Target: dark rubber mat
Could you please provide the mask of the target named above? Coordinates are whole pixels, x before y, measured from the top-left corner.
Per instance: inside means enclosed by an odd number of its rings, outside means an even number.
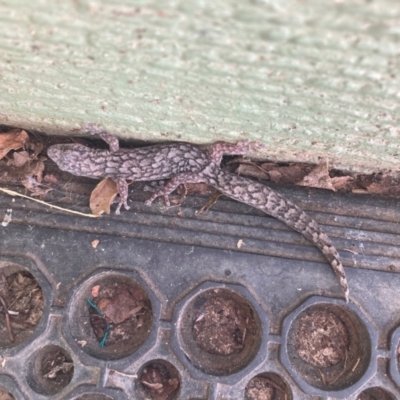
[[[159,202],[149,209],[142,202],[149,194],[141,190],[143,184],[130,186],[131,210],[95,219],[66,214],[22,198],[0,195],[0,221],[8,214],[12,220],[0,227],[0,272],[6,277],[18,271],[30,271],[43,291],[44,300],[43,315],[39,323],[24,340],[7,343],[3,337],[0,358],[0,390],[7,391],[18,399],[244,399],[400,399],[398,351],[400,336],[400,207],[397,201],[362,195],[343,195],[299,188],[274,188],[310,213],[331,238],[342,258],[350,288],[350,304],[344,302],[340,285],[330,266],[317,249],[300,235],[276,220],[248,206],[221,198],[207,213],[195,215],[207,198],[189,196],[182,205],[165,210]],[[134,286],[147,313],[133,338],[102,346],[91,326],[93,311],[87,301],[93,294],[93,288],[108,284]],[[46,200],[65,207],[88,213],[88,197],[94,181],[72,178],[47,195]],[[58,371],[74,368],[69,381],[57,386],[39,364],[51,350],[64,361]],[[215,333],[215,316],[224,314],[220,321],[235,321],[233,345]],[[4,308],[0,314],[0,327],[6,325]],[[342,335],[342,347],[334,344],[336,335]],[[316,350],[324,340],[332,344]]]

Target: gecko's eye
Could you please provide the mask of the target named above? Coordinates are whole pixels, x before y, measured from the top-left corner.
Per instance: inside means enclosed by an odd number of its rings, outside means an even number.
[[[65,171],[69,171],[70,169],[75,167],[76,163],[79,158],[80,154],[77,148],[80,145],[73,144],[69,145],[60,144],[62,145],[54,145],[49,147],[47,151],[49,158],[53,160],[61,170]]]

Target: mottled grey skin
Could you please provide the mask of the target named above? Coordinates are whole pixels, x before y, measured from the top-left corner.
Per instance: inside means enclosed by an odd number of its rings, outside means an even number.
[[[318,224],[296,205],[268,187],[262,184],[222,170],[219,165],[224,154],[244,154],[261,146],[259,143],[245,140],[234,144],[220,142],[213,145],[207,151],[190,144],[183,143],[159,145],[134,149],[119,149],[118,139],[95,126],[89,125],[85,128],[92,134],[99,134],[110,146],[110,150],[93,149],[77,144],[63,144],[51,146],[48,150],[48,156],[58,165],[61,170],[69,172],[75,175],[99,179],[107,177],[112,178],[117,184],[120,197],[116,213],[119,213],[122,205],[128,210],[127,200],[128,190],[126,180],[145,181],[171,179],[166,185],[155,192],[146,202],[148,206],[158,197],[164,197],[167,206],[169,203],[168,195],[180,184],[204,182],[212,186],[227,196],[241,202],[259,209],[281,221],[291,228],[300,233],[317,247],[324,255],[337,275],[344,290],[346,302],[350,296],[344,270],[337,251],[328,236],[322,232]]]

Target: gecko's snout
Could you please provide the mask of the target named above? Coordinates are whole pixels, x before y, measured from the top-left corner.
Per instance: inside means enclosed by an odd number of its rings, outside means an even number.
[[[76,158],[72,153],[74,149],[73,145],[66,145],[60,144],[62,145],[55,145],[48,147],[47,154],[51,160],[53,160],[61,170],[65,171],[69,171],[71,168],[71,166],[74,166]]]
[[[52,146],[50,146],[47,151],[47,154],[51,160],[52,160],[56,163],[58,163],[58,161],[60,158],[61,152],[58,146],[54,145]]]

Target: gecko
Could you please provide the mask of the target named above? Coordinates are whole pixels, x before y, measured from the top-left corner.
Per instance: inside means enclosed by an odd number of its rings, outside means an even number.
[[[242,140],[236,143],[218,142],[205,149],[188,143],[161,144],[132,149],[120,149],[118,138],[94,124],[86,124],[84,127],[87,132],[99,135],[109,146],[109,150],[92,148],[79,144],[60,144],[49,146],[47,153],[60,169],[75,175],[98,179],[109,177],[116,183],[119,196],[116,214],[120,213],[121,206],[128,210],[128,187],[127,180],[138,181],[155,181],[169,179],[167,183],[155,191],[145,203],[149,207],[157,197],[163,197],[166,205],[170,206],[169,196],[180,184],[193,183],[207,183],[228,197],[256,208],[279,220],[305,237],[319,249],[331,265],[344,291],[345,301],[349,302],[349,290],[345,272],[338,253],[328,236],[324,233],[316,222],[298,206],[267,186],[263,184],[223,170],[220,166],[223,155],[242,155],[261,148],[262,144],[256,141]]]

